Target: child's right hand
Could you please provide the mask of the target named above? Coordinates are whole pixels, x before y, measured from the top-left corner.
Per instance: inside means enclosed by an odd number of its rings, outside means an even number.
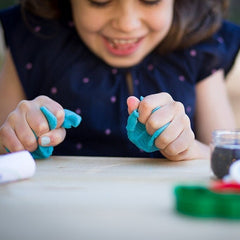
[[[188,116],[186,115],[184,107],[182,103],[173,100],[173,98],[167,93],[159,93],[146,96],[142,101],[133,96],[132,96],[127,99],[128,111],[130,115],[137,108],[139,115],[138,121],[146,126],[146,130],[151,137],[157,130],[165,125],[165,124],[170,123],[168,127],[157,137],[155,141],[155,145],[160,151],[167,159],[175,161],[200,158],[207,156],[206,152],[209,151],[204,147],[195,138],[195,136],[191,128],[190,120]],[[157,107],[161,107],[157,111],[153,112]]]
[[[61,143],[64,139],[66,135],[66,131],[64,128],[60,128],[64,120],[64,111],[60,104],[45,96],[40,96],[31,101],[24,100],[20,102],[14,111],[9,114],[6,120],[0,128],[0,154],[6,153],[8,148],[9,152],[14,152],[23,150],[27,150],[31,152],[36,151],[38,144],[44,146],[55,146]],[[54,114],[57,119],[57,126],[55,130],[50,130],[47,120],[39,108],[44,105],[48,110]],[[37,140],[36,135],[39,138]]]

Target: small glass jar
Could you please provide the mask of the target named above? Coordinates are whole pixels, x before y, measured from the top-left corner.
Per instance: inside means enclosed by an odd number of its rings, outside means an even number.
[[[211,155],[211,168],[216,177],[220,179],[229,174],[229,168],[232,163],[240,159],[240,130],[217,130],[212,133]]]

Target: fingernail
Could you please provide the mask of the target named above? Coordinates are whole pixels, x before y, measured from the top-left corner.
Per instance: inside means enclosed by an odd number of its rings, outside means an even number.
[[[50,142],[50,138],[46,136],[45,136],[41,138],[41,145],[44,146],[48,145]]]

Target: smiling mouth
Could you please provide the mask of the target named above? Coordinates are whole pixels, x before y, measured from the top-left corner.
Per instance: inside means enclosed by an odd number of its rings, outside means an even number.
[[[125,39],[118,39],[106,38],[106,39],[112,48],[117,49],[125,49],[130,48],[135,45],[139,43],[143,38],[139,38]]]

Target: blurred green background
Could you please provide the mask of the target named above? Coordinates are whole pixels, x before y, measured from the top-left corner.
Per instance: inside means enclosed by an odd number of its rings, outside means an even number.
[[[13,4],[17,2],[18,1],[10,0],[1,0],[0,3],[0,8],[4,8]]]
[[[236,23],[240,24],[240,1],[238,0],[230,0],[230,5],[229,18],[228,16],[229,20],[230,20]],[[3,8],[4,8],[18,2],[17,0],[0,0],[0,9]]]
[[[240,1],[238,0],[231,0],[230,3],[230,8],[229,17],[231,21],[232,19],[232,21],[237,23],[240,24]]]

